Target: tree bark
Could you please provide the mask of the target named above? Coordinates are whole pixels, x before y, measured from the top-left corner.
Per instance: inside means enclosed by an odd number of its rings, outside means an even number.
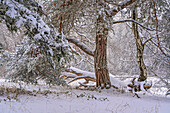
[[[96,87],[107,88],[107,89],[111,87],[111,84],[109,75],[107,65],[107,41],[108,29],[102,15],[99,15],[97,19],[97,24],[96,41],[96,48],[94,54],[94,61],[95,67],[96,83]]]
[[[147,72],[145,64],[143,60],[144,45],[142,42],[142,41],[139,35],[138,29],[138,25],[137,24],[133,22],[132,25],[133,30],[135,39],[136,41],[137,52],[137,56],[135,57],[137,57],[137,61],[140,71],[140,75],[138,79],[138,81],[143,81],[147,79]],[[137,13],[136,8],[134,8],[133,11],[132,16],[135,21],[137,17],[137,15],[136,17]]]
[[[107,88],[107,89],[111,87],[110,77],[109,76],[107,64],[107,42],[108,28],[106,20],[104,20],[104,14],[103,16],[102,11],[97,9],[97,14],[98,14],[97,20],[97,24],[96,39],[96,48],[94,54],[94,61],[96,81],[96,87]],[[120,4],[120,7],[117,8],[117,10],[111,10],[107,12],[106,10],[105,12],[108,17],[110,17],[115,16],[118,12],[126,7],[126,6],[130,5],[136,1],[137,0],[127,0],[129,1],[125,1]],[[100,4],[104,5],[103,4],[100,0],[97,0],[97,8],[99,4],[102,5]],[[101,8],[100,6],[99,7]]]

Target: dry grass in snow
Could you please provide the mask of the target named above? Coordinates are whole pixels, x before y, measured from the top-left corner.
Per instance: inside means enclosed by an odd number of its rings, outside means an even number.
[[[170,98],[166,97],[161,97],[149,95],[141,95],[141,98],[139,98],[133,97],[133,94],[129,93],[122,93],[121,91],[117,91],[116,89],[103,90],[97,89],[92,91],[88,90],[72,89],[68,87],[53,86],[51,87],[44,85],[43,84],[34,86],[35,85],[29,85],[10,83],[6,82],[3,80],[1,80],[0,85],[4,87],[0,88],[1,93],[0,98],[0,113],[169,113],[170,109]]]

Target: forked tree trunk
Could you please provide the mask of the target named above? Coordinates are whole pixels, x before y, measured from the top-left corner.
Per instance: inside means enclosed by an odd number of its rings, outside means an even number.
[[[96,41],[96,48],[94,54],[94,60],[95,68],[96,82],[96,86],[99,87],[103,88],[107,88],[107,89],[111,87],[111,83],[110,81],[109,74],[107,66],[107,40],[108,30],[107,25],[104,20],[102,15],[99,15],[97,19],[97,24]]]
[[[147,79],[147,72],[146,67],[143,60],[144,45],[145,44],[143,44],[141,39],[139,35],[138,29],[138,25],[135,23],[133,23],[132,26],[134,34],[134,35],[136,41],[137,53],[137,61],[140,71],[140,75],[138,79],[138,81],[143,81]],[[134,8],[133,11],[132,16],[135,21],[137,17],[136,14],[137,16],[136,8]]]

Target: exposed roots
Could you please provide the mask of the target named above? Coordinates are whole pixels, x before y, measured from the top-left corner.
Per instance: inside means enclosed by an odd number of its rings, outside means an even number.
[[[169,89],[166,94],[166,96],[170,95],[170,89]]]
[[[134,81],[137,79],[135,78],[134,77],[129,85],[128,83],[129,91],[135,94],[134,96],[138,96],[136,97],[140,98],[138,94],[136,93],[142,91],[146,91],[152,87],[152,81],[151,83],[147,83],[147,81],[140,82],[138,81]]]

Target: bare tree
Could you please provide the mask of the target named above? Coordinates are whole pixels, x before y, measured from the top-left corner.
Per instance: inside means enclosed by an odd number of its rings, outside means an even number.
[[[147,79],[147,72],[145,64],[143,59],[144,47],[145,46],[142,41],[139,35],[138,29],[138,25],[137,24],[133,22],[132,24],[132,28],[134,33],[135,42],[136,42],[137,53],[136,58],[137,56],[137,61],[140,71],[140,75],[138,79],[138,81],[143,81]],[[132,12],[133,21],[134,20],[136,20],[137,16],[137,12],[136,7],[135,7]]]

